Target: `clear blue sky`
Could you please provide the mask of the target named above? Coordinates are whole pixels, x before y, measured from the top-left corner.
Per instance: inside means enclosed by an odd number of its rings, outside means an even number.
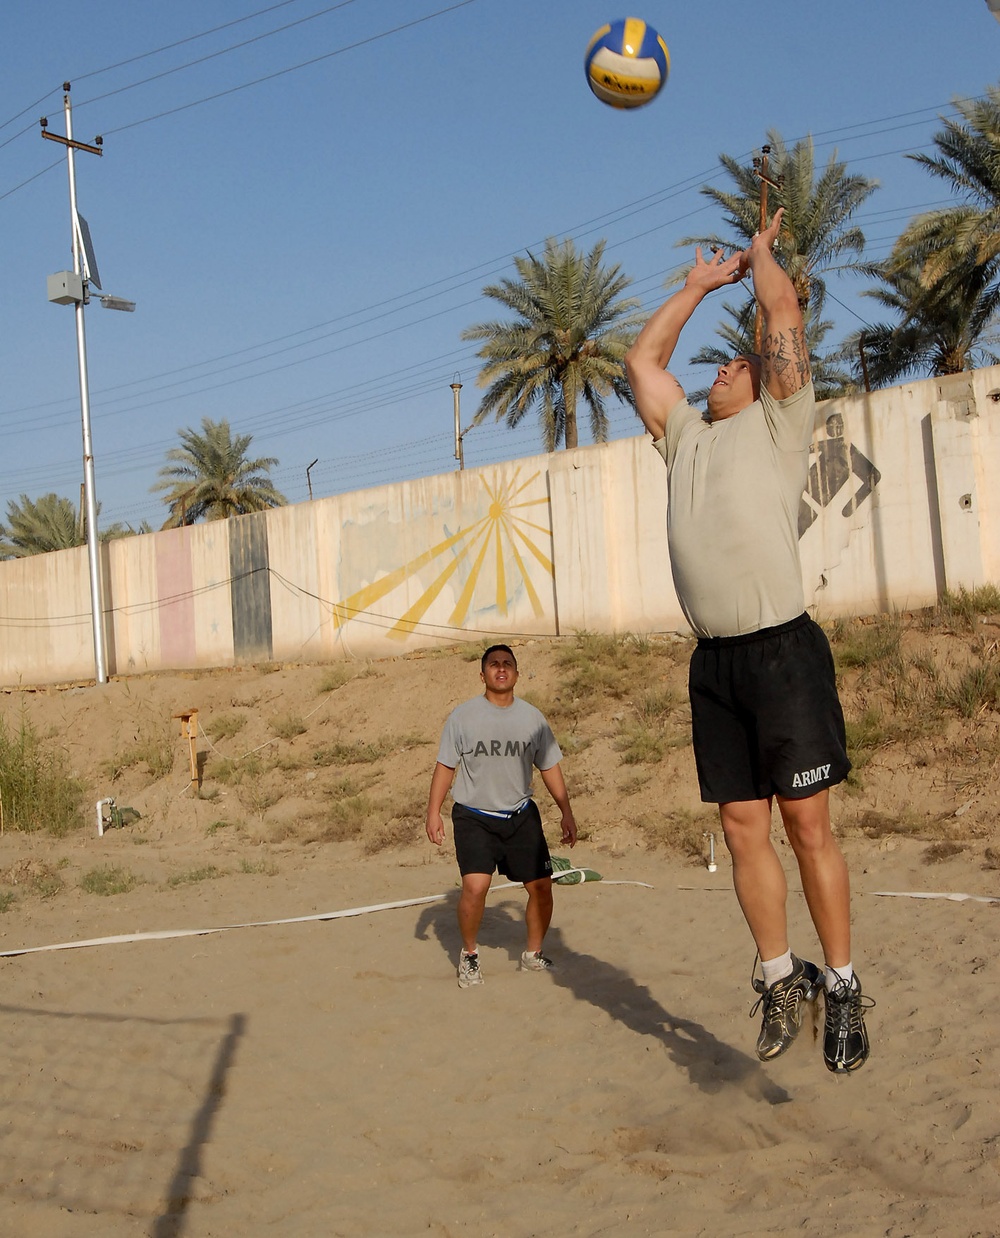
[[[716,0],[615,10],[593,0],[317,0],[138,3],[134,0],[8,0],[0,19],[5,59],[0,96],[0,216],[5,256],[0,407],[0,517],[9,498],[55,491],[77,502],[83,472],[73,310],[47,302],[45,276],[72,265],[65,151],[40,137],[39,116],[63,134],[62,81],[71,81],[75,138],[105,137],[104,157],[76,157],[79,208],[91,227],[104,290],[138,302],[134,315],[108,312],[95,302],[85,311],[100,522],[163,523],[163,501],[149,490],[179,429],[222,417],[254,437],[252,453],[279,457],[272,477],[292,503],[306,499],[309,463],[315,497],[454,469],[452,381],[460,379],[464,425],[478,406],[476,349],[459,338],[465,325],[497,315],[481,287],[512,271],[512,257],[555,236],[588,248],[602,236],[648,310],[662,300],[664,278],[691,254],[674,246],[680,236],[715,230],[722,223],[698,186],[727,183],[717,164],[721,151],[747,160],[774,127],[790,142],[811,132],[822,162],[835,148],[850,167],[882,185],[857,220],[869,236],[869,257],[881,257],[912,214],[944,201],[943,187],[904,156],[927,149],[954,96],[976,96],[1000,78],[1000,27],[983,0],[776,0],[765,6]],[[659,98],[638,112],[616,112],[593,99],[583,78],[582,51],[598,25],[631,12],[657,27],[671,49],[672,76]],[[469,467],[541,450],[535,423],[513,432],[492,423],[469,431],[464,444]],[[689,388],[706,380],[686,359],[714,336],[722,301],[704,305],[679,348],[674,369]],[[847,275],[830,283],[838,339],[877,308],[857,297],[861,281]],[[633,413],[619,408],[612,417],[614,437],[639,432]]]

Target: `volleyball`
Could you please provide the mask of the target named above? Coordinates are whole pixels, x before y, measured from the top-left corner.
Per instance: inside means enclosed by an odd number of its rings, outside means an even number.
[[[605,24],[594,34],[586,50],[585,69],[590,90],[603,102],[615,108],[635,108],[649,103],[661,90],[669,75],[670,59],[666,44],[656,30],[640,19],[630,17]]]

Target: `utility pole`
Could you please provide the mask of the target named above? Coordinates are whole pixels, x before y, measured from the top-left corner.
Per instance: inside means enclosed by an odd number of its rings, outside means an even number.
[[[762,233],[767,228],[767,209],[768,185],[779,190],[783,188],[784,178],[781,174],[775,182],[768,174],[768,158],[771,148],[768,144],[761,147],[761,155],[753,157],[753,170],[760,183],[759,220],[758,231]],[[762,350],[763,321],[759,301],[755,310],[754,339],[755,351],[759,356]]]
[[[455,457],[458,461],[459,471],[464,470],[464,461],[463,434],[460,427],[460,394],[463,384],[456,379],[450,386],[453,393],[454,409]]]
[[[865,350],[866,336],[863,331],[859,337],[859,354],[865,392],[870,393],[871,389],[870,384]]]
[[[53,296],[53,280],[59,280],[59,276],[49,277],[50,299],[65,304],[74,303],[83,443],[84,487],[86,515],[86,535],[89,567],[96,683],[107,683],[107,670],[103,607],[99,554],[97,508],[91,427],[84,310],[87,297],[87,285],[92,272],[83,249],[83,233],[77,208],[74,154],[78,150],[102,156],[102,140],[99,136],[93,145],[73,141],[70,93],[70,82],[63,85],[66,137],[48,133],[46,117],[41,119],[42,137],[63,144],[67,150],[74,281],[62,280],[66,286],[61,296]]]

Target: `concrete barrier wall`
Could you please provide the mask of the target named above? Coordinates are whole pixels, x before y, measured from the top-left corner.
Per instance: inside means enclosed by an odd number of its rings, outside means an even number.
[[[118,540],[101,547],[109,674],[266,662],[379,656],[444,643],[580,631],[685,631],[672,583],[665,543],[665,470],[646,435],[637,437],[323,499],[248,517]],[[808,482],[798,514],[806,605],[820,619],[930,606],[947,590],[1000,580],[1000,500],[994,480],[1000,470],[1000,366],[828,402],[819,406]],[[0,564],[0,684],[7,686],[93,678],[94,665],[87,555],[83,548]]]

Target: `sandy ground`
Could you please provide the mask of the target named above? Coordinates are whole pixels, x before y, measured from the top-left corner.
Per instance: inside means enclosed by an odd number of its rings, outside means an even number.
[[[0,1233],[26,1238],[451,1235],[756,1235],[797,1231],[857,1235],[992,1235],[1000,1232],[1000,1051],[994,1029],[1000,902],[883,896],[882,891],[1000,896],[1000,872],[986,866],[997,788],[887,755],[862,797],[837,801],[842,820],[925,811],[937,822],[960,813],[968,843],[930,866],[928,837],[843,831],[853,879],[858,970],[878,1006],[869,1013],[873,1058],[857,1076],[837,1080],[823,1068],[820,1046],[808,1025],[788,1055],[766,1067],[755,1059],[749,978],[754,952],[733,896],[725,851],[714,875],[697,859],[652,845],[641,829],[667,800],[693,805],[688,751],[671,752],[643,787],[597,735],[565,764],[585,837],[571,857],[604,880],[559,888],[547,950],[558,964],[554,975],[520,974],[524,892],[513,888],[492,893],[480,940],[486,984],[457,989],[454,857],[422,840],[419,812],[446,708],[477,690],[476,667],[457,656],[380,663],[333,692],[316,690],[321,668],[168,677],[6,696],[7,724],[24,709],[89,788],[140,808],[141,821],[98,837],[91,824],[64,839],[6,833],[0,839],[0,870],[15,898],[0,919],[0,950],[11,951],[94,938],[258,923],[222,932],[19,954],[3,959],[2,1173]],[[159,778],[108,757],[192,704],[206,720],[241,708],[251,719],[236,739],[201,742],[205,795],[224,746],[243,753],[267,732],[266,718],[304,718],[306,730],[267,749],[288,792],[272,800],[277,783],[227,784],[214,799],[193,796],[182,739],[173,770]],[[322,827],[346,765],[319,766],[305,754],[380,733],[394,736],[393,755],[367,765],[368,796],[390,795],[404,806],[391,845],[372,848],[365,833],[333,842]],[[141,878],[130,892],[101,898],[80,888],[81,876],[103,864]],[[807,957],[817,949],[790,860],[792,947]],[[538,645],[518,651],[542,690],[557,682]],[[431,901],[327,920],[297,918],[418,899]]]

